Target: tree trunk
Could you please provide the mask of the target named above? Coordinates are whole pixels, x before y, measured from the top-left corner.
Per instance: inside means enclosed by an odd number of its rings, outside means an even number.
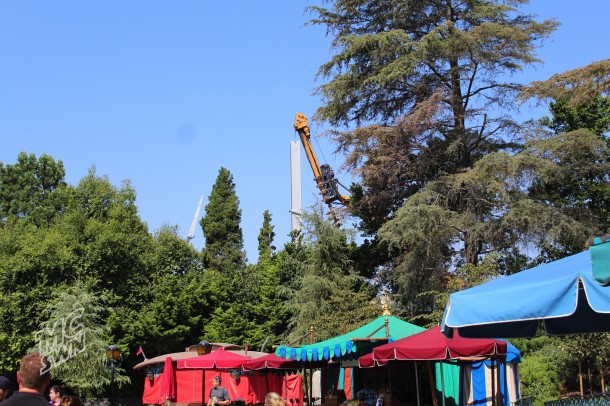
[[[579,357],[578,362],[579,377],[580,389],[580,393],[581,397],[584,397],[584,390],[583,386],[582,369],[581,360]]]

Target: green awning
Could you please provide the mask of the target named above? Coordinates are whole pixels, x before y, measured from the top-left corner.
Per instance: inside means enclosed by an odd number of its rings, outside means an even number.
[[[357,352],[359,340],[368,339],[373,342],[385,343],[400,339],[425,330],[424,328],[411,324],[393,316],[382,316],[357,329],[337,337],[317,343],[295,347],[283,346],[279,346],[276,350],[275,354],[280,357],[287,359],[312,361],[325,360],[342,357],[348,354]],[[388,322],[388,329],[389,337],[386,337],[386,329],[385,327],[386,317]]]
[[[595,281],[602,286],[610,286],[610,234],[603,237],[596,237],[592,239],[592,243],[589,248],[591,257],[592,267],[592,274]]]

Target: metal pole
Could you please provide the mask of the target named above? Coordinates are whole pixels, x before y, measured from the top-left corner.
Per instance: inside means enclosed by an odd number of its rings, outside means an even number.
[[[114,406],[115,404],[115,387],[114,383],[115,367],[115,362],[113,359],[111,362],[111,405]]]
[[[415,372],[416,391],[417,397],[417,406],[420,406],[420,396],[419,385],[418,372],[417,363],[416,361],[414,362]]]
[[[440,373],[441,377],[441,389],[442,401],[442,405],[445,406],[445,393],[444,374],[444,364],[441,362],[439,362]]]

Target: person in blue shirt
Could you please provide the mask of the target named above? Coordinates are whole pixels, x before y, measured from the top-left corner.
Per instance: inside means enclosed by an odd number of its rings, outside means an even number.
[[[370,383],[368,380],[364,381],[363,388],[356,393],[357,399],[369,404],[375,404],[377,396],[377,392],[373,389],[370,387]]]

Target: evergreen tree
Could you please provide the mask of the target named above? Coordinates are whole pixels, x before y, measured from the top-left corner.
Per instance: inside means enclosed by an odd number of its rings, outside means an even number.
[[[221,303],[212,315],[212,319],[205,325],[205,335],[207,339],[226,341],[243,345],[247,344],[252,348],[259,348],[266,341],[267,337],[274,342],[286,323],[286,315],[279,293],[281,288],[276,258],[273,254],[273,239],[275,235],[269,212],[265,211],[262,225],[259,235],[259,259],[257,264],[235,272],[232,279],[230,292],[234,292],[235,297]]]
[[[288,341],[292,341],[306,334],[310,326],[315,326],[317,340],[323,340],[342,333],[344,329],[358,327],[378,315],[379,309],[372,304],[372,291],[361,277],[353,272],[349,246],[346,233],[330,222],[324,220],[320,213],[305,214],[303,218],[310,247],[310,252],[304,265],[303,275],[299,279],[297,289],[293,291],[288,300],[288,304],[292,313]]]
[[[334,0],[330,8],[312,7],[317,16],[311,23],[324,25],[333,37],[333,46],[338,52],[330,61],[320,67],[319,75],[330,80],[318,88],[325,104],[317,110],[316,117],[334,124],[379,123],[349,131],[333,133],[339,151],[348,152],[346,166],[361,177],[361,183],[352,189],[352,206],[362,221],[361,227],[372,236],[407,199],[431,181],[446,173],[458,173],[469,168],[483,155],[491,151],[510,150],[519,146],[514,136],[518,126],[507,113],[515,107],[513,95],[520,86],[501,79],[538,61],[533,53],[538,40],[547,36],[557,24],[552,21],[537,23],[531,16],[521,14],[504,2],[493,0],[458,1],[454,0],[426,1],[398,0]]]
[[[206,271],[214,273],[216,291],[211,291],[214,302],[212,306],[214,310],[209,321],[205,326],[204,331],[206,339],[230,342],[237,344],[245,344],[248,338],[248,332],[254,327],[254,323],[251,319],[249,306],[254,302],[257,294],[256,286],[258,277],[250,271],[252,267],[247,267],[243,245],[243,233],[240,225],[241,219],[241,211],[236,193],[232,175],[227,169],[221,168],[211,192],[208,203],[205,208],[205,214],[200,223],[202,227],[205,240],[205,246],[202,254]]]
[[[275,237],[274,227],[272,226],[271,221],[272,217],[269,211],[265,210],[263,214],[263,224],[260,231],[258,238],[258,247],[259,259],[266,257],[270,257],[275,250],[275,248],[272,244]]]
[[[497,255],[495,266],[500,274],[512,273],[542,262],[546,262],[582,251],[585,242],[590,235],[598,235],[602,226],[594,211],[572,198],[572,188],[583,178],[595,179],[595,183],[601,187],[605,182],[604,178],[610,171],[609,148],[599,136],[587,130],[579,130],[544,139],[535,139],[527,142],[523,151],[515,155],[500,153],[488,154],[477,162],[471,170],[457,174],[444,176],[428,185],[408,200],[380,230],[379,236],[390,248],[400,253],[394,271],[387,277],[406,316],[411,317],[420,313],[432,313],[434,303],[419,296],[419,292],[446,289],[449,273],[469,265],[477,265],[492,254]],[[469,257],[473,251],[477,255]],[[468,248],[474,244],[474,250]]]
[[[202,227],[205,240],[205,246],[203,250],[204,267],[216,270],[227,275],[231,275],[238,270],[243,268],[246,262],[243,246],[243,233],[241,227],[241,210],[239,206],[239,200],[236,194],[232,175],[226,168],[221,168],[212,189],[205,210],[205,214],[200,223]]]
[[[89,396],[100,393],[110,382],[110,374],[106,364],[105,350],[108,345],[108,335],[104,325],[103,315],[107,309],[105,296],[88,291],[85,283],[78,281],[73,285],[54,292],[52,300],[48,302],[44,312],[45,319],[36,334],[35,347],[31,349],[46,354],[52,359],[52,374],[54,378],[59,380],[68,386],[81,396]],[[127,381],[127,377],[117,372],[115,379],[119,384]]]

